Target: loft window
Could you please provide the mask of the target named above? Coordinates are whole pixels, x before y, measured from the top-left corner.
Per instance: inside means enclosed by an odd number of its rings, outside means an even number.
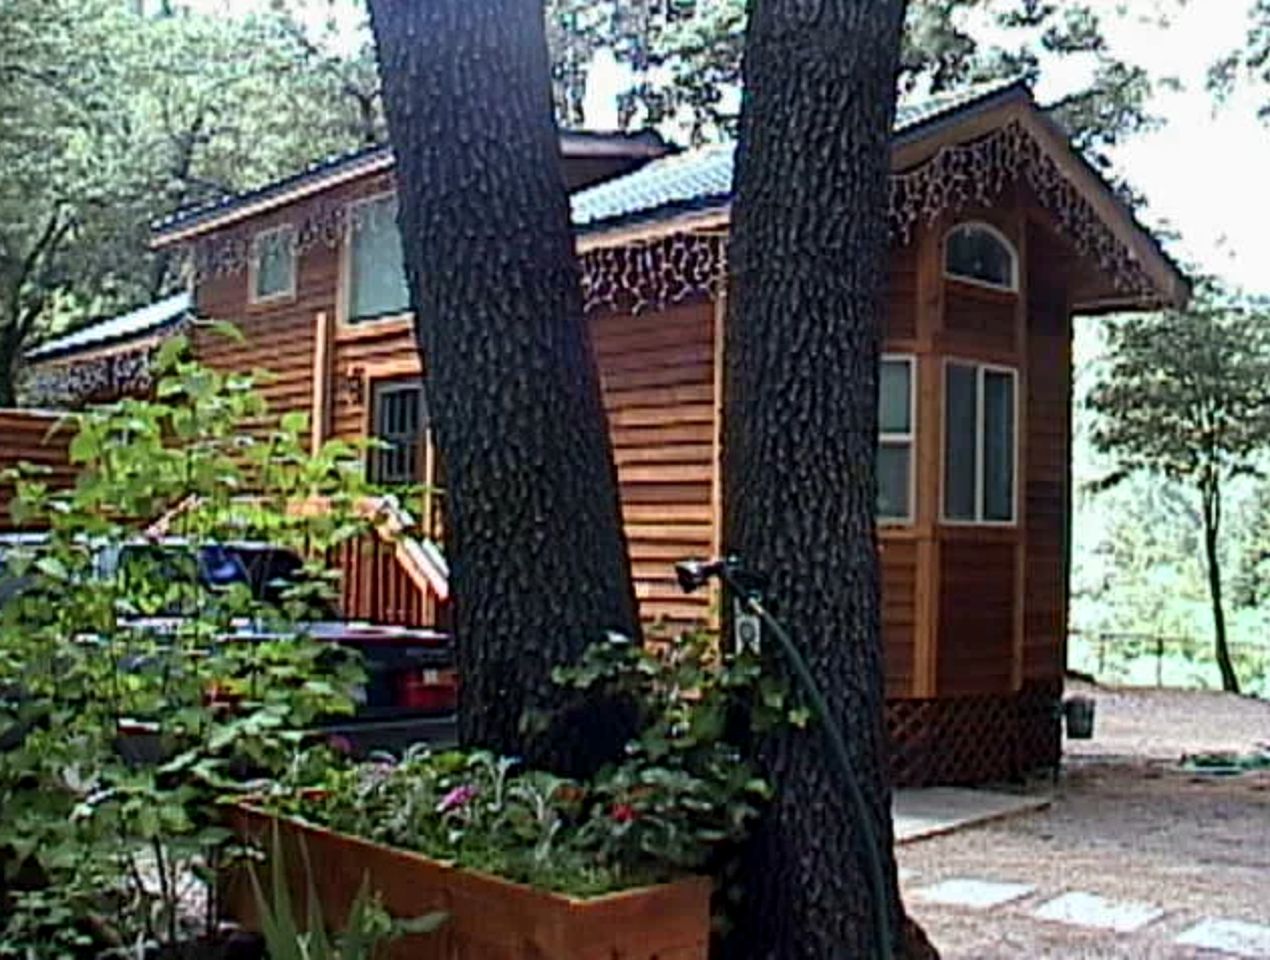
[[[348,321],[356,322],[401,314],[409,310],[409,296],[405,273],[401,240],[397,224],[397,204],[395,195],[386,195],[355,204],[350,210],[349,225],[349,276]]]
[[[252,242],[250,278],[251,302],[256,303],[294,296],[296,277],[295,239],[294,229],[288,225],[256,234]]]
[[[373,432],[380,445],[371,451],[371,481],[383,484],[409,484],[423,482],[422,456],[428,425],[428,417],[425,393],[420,379],[380,382],[373,390]]]
[[[949,360],[945,367],[944,517],[947,521],[977,523],[1011,523],[1015,521],[1016,465],[1017,373],[1011,369]]]
[[[945,275],[951,278],[1005,291],[1016,291],[1018,287],[1017,257],[1010,241],[994,227],[981,223],[966,223],[953,228],[947,236],[945,247]]]
[[[877,516],[882,521],[908,521],[912,514],[912,470],[914,439],[914,363],[912,357],[883,356],[879,372],[879,440],[877,466],[878,497]]]

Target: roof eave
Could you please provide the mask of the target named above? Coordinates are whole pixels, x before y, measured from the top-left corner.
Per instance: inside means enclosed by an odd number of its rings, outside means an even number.
[[[281,181],[279,188],[263,187],[256,198],[209,209],[205,214],[195,213],[188,218],[167,224],[161,222],[152,230],[149,245],[151,250],[160,250],[358,179],[390,170],[396,164],[391,148],[386,146],[308,175],[303,173]],[[674,148],[658,136],[607,134],[593,134],[566,130],[560,134],[561,155],[566,159],[652,159],[673,152]]]

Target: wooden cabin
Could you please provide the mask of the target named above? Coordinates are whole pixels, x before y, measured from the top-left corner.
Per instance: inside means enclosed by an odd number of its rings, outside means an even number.
[[[892,250],[881,384],[878,517],[882,550],[887,697],[897,783],[985,782],[1056,764],[1060,749],[1059,713],[1065,656],[1070,511],[1071,335],[1073,316],[1180,304],[1188,284],[1156,244],[1020,84],[997,84],[900,108],[895,129],[890,200]],[[585,294],[613,439],[637,593],[644,618],[679,627],[709,619],[708,599],[682,595],[675,585],[674,560],[718,552],[720,533],[721,353],[732,154],[726,146],[677,153],[646,139],[565,136],[561,152],[571,186]],[[416,353],[395,225],[391,154],[380,149],[322,164],[281,184],[204,209],[178,213],[155,228],[154,246],[186,251],[198,316],[236,321],[247,336],[244,344],[214,341],[195,330],[197,348],[210,363],[233,368],[269,367],[279,375],[266,391],[275,409],[310,412],[315,440],[376,435],[391,445],[367,466],[377,480],[436,482],[439,468],[429,439],[426,377]],[[38,369],[45,381],[90,379],[66,352]],[[391,567],[362,564],[348,575],[389,590]]]

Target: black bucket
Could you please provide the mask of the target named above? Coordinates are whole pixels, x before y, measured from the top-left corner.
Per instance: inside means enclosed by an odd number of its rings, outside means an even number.
[[[1063,705],[1066,727],[1066,731],[1068,739],[1091,739],[1094,732],[1095,702],[1092,698],[1084,697],[1073,697],[1064,701]]]

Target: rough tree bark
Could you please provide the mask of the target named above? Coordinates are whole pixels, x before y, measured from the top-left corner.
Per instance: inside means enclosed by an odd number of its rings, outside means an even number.
[[[636,636],[638,623],[610,443],[590,337],[585,321],[553,106],[541,0],[372,0],[370,5],[397,179],[405,257],[438,442],[448,481],[448,555],[451,562],[459,666],[463,680],[460,738],[564,771],[583,771],[621,745],[623,723],[610,711],[526,737],[519,726],[523,711],[549,709],[559,700],[549,673],[612,629]]]
[[[871,825],[881,848],[896,956],[905,956],[884,759],[882,660],[875,519],[876,399],[883,284],[887,269],[886,192],[904,2],[900,0],[750,0],[730,255],[730,313],[725,333],[725,547],[772,577],[770,601],[797,638],[849,740],[853,764],[869,803]],[[874,909],[861,844],[861,827],[815,726],[770,737],[756,747],[777,795],[743,859],[744,896],[730,953],[758,959],[876,957]]]

